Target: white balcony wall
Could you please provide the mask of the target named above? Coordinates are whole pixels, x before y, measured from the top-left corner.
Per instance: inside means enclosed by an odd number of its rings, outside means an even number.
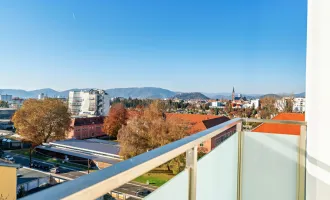
[[[208,154],[199,160],[197,166],[197,200],[212,200],[216,199],[233,200],[237,200],[237,182],[238,150],[238,137],[236,133]],[[188,170],[185,170],[151,194],[145,199],[148,200],[188,200],[189,182]]]
[[[218,199],[233,200],[237,200],[237,182],[238,160],[238,134],[236,133],[233,135],[224,142],[218,146],[212,151],[208,154],[199,160],[197,166],[197,200],[211,200]]]
[[[188,193],[189,195],[189,170],[186,169],[177,175],[172,179],[159,188],[155,191],[146,197],[145,200],[170,200],[168,199],[175,200],[188,200],[189,198]]]
[[[330,81],[330,22],[330,0],[308,0],[307,28],[306,77],[306,110],[307,132],[307,141],[306,182],[306,200],[330,200],[330,146],[329,121],[330,108],[328,105],[328,100],[330,97],[329,89]]]
[[[298,144],[299,136],[279,134],[260,133],[252,132],[245,132],[244,135],[243,158],[242,197],[243,200],[291,200],[296,199],[297,185],[297,174],[298,152]]]

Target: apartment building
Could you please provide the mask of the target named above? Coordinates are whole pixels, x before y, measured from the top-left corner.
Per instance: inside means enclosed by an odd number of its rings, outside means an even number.
[[[88,91],[70,91],[69,94],[69,110],[71,111],[72,115],[87,116],[105,116],[108,114],[110,107],[110,97],[104,90],[92,89]]]
[[[305,98],[294,98],[293,103],[293,112],[305,112],[305,107],[306,103]]]
[[[254,99],[256,100],[251,100],[247,103],[242,105],[244,106],[241,107],[246,108],[253,108],[253,106],[256,110],[258,108],[260,104],[260,100],[258,99]]]

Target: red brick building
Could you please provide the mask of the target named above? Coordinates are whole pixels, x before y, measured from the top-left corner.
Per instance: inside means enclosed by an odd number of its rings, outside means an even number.
[[[68,136],[69,139],[73,138],[78,139],[83,139],[96,137],[105,135],[102,130],[104,119],[103,115],[99,117],[88,117],[76,118],[72,118],[72,122],[71,126],[72,128],[69,133]]]
[[[225,122],[231,120],[227,117],[223,116],[208,115],[192,114],[190,114],[166,113],[166,118],[174,117],[188,122],[191,123],[190,134],[194,134]],[[225,140],[236,132],[236,126],[233,127],[207,141],[206,141],[199,145],[207,152],[209,152]]]

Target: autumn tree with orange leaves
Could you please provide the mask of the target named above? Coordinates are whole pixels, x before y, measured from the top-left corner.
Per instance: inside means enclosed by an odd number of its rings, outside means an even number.
[[[16,111],[12,119],[15,127],[18,133],[22,138],[25,141],[32,143],[30,150],[30,167],[32,162],[32,152],[35,146],[51,141],[65,139],[70,128],[71,124],[71,116],[68,110],[68,106],[59,99],[54,99],[48,98],[43,100],[29,99],[25,101],[20,109]]]
[[[42,100],[30,99],[25,101],[20,109],[16,111],[12,119],[14,125],[17,130],[18,134],[23,138],[23,140],[31,142],[34,145],[39,145],[50,141],[57,140],[65,139],[68,132],[70,128],[71,122],[71,116],[68,110],[68,106],[59,99],[49,99],[51,98]]]
[[[126,125],[121,128],[118,135],[118,140],[121,146],[120,151],[120,155],[127,159],[156,148],[167,144],[183,138],[186,136],[188,136],[189,124],[183,121],[176,118],[166,118],[165,111],[165,106],[163,102],[159,101],[155,101],[148,106],[148,107],[144,109],[143,113],[139,116],[134,117],[128,120]],[[180,171],[183,165],[184,160],[182,156],[176,158],[168,163],[168,168],[173,170],[172,166],[174,166],[176,171]]]
[[[107,133],[108,135],[112,137],[117,138],[118,132],[122,127],[122,126],[126,125],[126,123],[128,119],[128,113],[126,109],[122,103],[119,103],[115,104],[110,108],[108,116],[105,119],[103,127],[103,132]]]

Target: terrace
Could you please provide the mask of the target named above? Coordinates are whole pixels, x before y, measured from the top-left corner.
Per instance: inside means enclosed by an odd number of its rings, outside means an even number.
[[[301,126],[300,135],[284,134],[275,134],[244,131],[242,127],[243,119],[237,118],[190,136],[116,164],[112,166],[29,196],[23,199],[97,199],[126,183],[161,165],[183,153],[186,153],[186,169],[145,198],[149,200],[158,199],[185,199],[189,200],[202,199],[250,200],[267,199],[282,200],[305,199],[306,128],[306,122],[298,121],[264,120],[257,120],[249,119],[250,123],[254,121],[281,124],[292,124]],[[233,127],[236,127],[236,133],[230,137],[202,158],[197,161],[197,148],[203,142]]]

